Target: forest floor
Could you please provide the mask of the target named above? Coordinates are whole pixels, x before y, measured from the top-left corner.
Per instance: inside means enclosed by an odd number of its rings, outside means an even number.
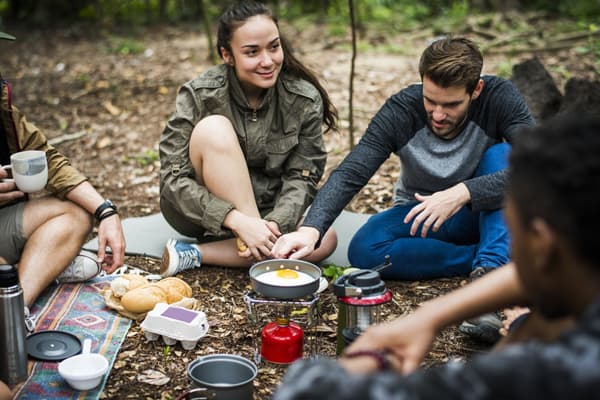
[[[158,212],[158,141],[165,122],[173,111],[176,92],[179,86],[209,67],[206,40],[197,28],[164,26],[116,32],[79,26],[41,30],[10,25],[7,30],[19,38],[15,43],[2,43],[2,75],[12,83],[15,104],[52,139],[57,141],[57,146],[103,195],[118,204],[122,218],[142,216]],[[194,350],[186,351],[178,345],[169,348],[160,341],[147,342],[137,322],[133,323],[110,374],[102,398],[174,399],[189,386],[185,367],[198,356],[213,353],[233,353],[252,358],[260,328],[248,322],[243,296],[251,287],[247,271],[209,265],[182,275],[192,288],[208,317],[211,331]],[[591,39],[553,40],[546,35],[569,21],[548,21],[534,16],[526,24],[530,33],[528,42],[516,43],[528,35],[510,36],[510,30],[498,33],[488,26],[464,24],[462,32],[486,46],[484,73],[510,73],[511,66],[536,55],[551,75],[561,89],[569,76],[597,80],[599,67],[593,52],[584,52]],[[362,49],[357,57],[354,87],[354,126],[358,137],[388,96],[410,83],[419,81],[417,66],[419,54],[433,36],[430,28],[390,35],[370,34],[365,39],[367,49]],[[283,31],[291,38],[299,57],[314,69],[323,81],[342,117],[340,132],[325,135],[329,154],[327,173],[338,164],[348,151],[348,86],[351,56],[348,38],[324,36],[323,27],[299,28],[283,25]],[[417,282],[386,282],[394,300],[384,307],[383,320],[408,313],[427,300],[447,292],[465,283],[465,277]],[[372,214],[390,206],[393,184],[401,168],[396,158],[389,158],[347,209]],[[441,332],[423,365],[428,366],[454,359],[466,359],[486,349],[451,327]],[[337,307],[332,291],[328,289],[320,297],[320,322],[316,330],[317,353],[334,357]],[[278,383],[286,367],[262,362],[255,384],[255,399],[267,399]],[[142,257],[127,257],[126,264],[153,273],[158,272],[159,260]],[[150,383],[141,382],[149,369],[167,378]],[[263,324],[275,318],[266,311]],[[496,22],[508,24],[501,16],[494,16]]]

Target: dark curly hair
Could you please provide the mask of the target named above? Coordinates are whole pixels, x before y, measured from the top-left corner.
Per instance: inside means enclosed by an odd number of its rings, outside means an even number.
[[[263,15],[271,18],[279,30],[277,19],[266,5],[255,1],[242,1],[233,4],[221,15],[218,22],[216,47],[219,54],[222,58],[221,47],[231,52],[231,48],[230,44],[235,30],[250,18],[259,15]],[[280,32],[280,41],[284,56],[282,70],[292,75],[310,82],[319,92],[324,105],[323,121],[328,130],[337,130],[338,113],[336,108],[331,101],[327,92],[321,84],[315,74],[305,66],[294,56],[292,47],[288,41]]]
[[[519,216],[524,223],[531,222],[535,217],[540,217],[553,227],[566,242],[584,259],[596,264],[600,264],[600,240],[598,234],[600,223],[600,118],[596,116],[579,114],[570,116],[560,116],[547,121],[542,125],[522,132],[511,151],[509,173],[508,193],[515,202]]]

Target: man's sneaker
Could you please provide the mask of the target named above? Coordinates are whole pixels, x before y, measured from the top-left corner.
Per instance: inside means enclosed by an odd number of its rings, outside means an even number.
[[[169,239],[164,250],[162,258],[162,264],[160,270],[160,274],[164,277],[168,277],[189,269],[200,267],[202,256],[200,250],[195,246],[189,243],[182,241],[173,239]]]
[[[502,322],[499,313],[489,313],[463,322],[459,327],[459,331],[478,341],[489,344],[495,344],[501,337],[499,330],[502,326]],[[488,267],[478,266],[473,269],[469,275],[469,280],[472,282],[498,267]]]
[[[95,254],[88,251],[82,250],[73,260],[67,268],[56,278],[59,283],[70,283],[83,282],[92,279],[100,273],[102,269],[100,263],[97,262],[97,258]]]
[[[487,267],[479,266],[475,268],[474,268],[469,275],[470,280],[474,280],[486,274],[491,271],[495,270],[498,267]]]
[[[459,326],[458,330],[475,340],[489,344],[495,344],[501,337],[500,330],[502,323],[499,313],[488,313],[476,318],[465,321]]]

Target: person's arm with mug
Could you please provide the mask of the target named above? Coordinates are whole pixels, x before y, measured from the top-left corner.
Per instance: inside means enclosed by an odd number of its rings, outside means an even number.
[[[12,114],[18,132],[27,132],[23,137],[27,139],[22,145],[23,149],[30,150],[41,150],[45,152],[48,164],[48,182],[45,188],[62,200],[67,199],[85,209],[90,215],[94,215],[99,206],[105,202],[102,197],[79,171],[71,165],[70,160],[61,153],[53,146],[49,144],[44,134],[33,124],[13,105]],[[119,216],[115,214],[98,222],[98,262],[103,263],[106,271],[110,273],[123,264],[125,245],[125,241]],[[3,196],[8,199],[22,197],[21,192],[16,190],[16,193],[8,192],[0,195],[1,200]],[[112,257],[106,257],[106,246],[112,250]],[[0,183],[0,192],[5,187],[8,183]],[[17,189],[12,182],[13,190]]]

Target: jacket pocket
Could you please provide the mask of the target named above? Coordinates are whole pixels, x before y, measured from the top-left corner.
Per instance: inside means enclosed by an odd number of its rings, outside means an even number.
[[[269,174],[278,174],[282,173],[286,161],[290,154],[297,145],[298,143],[298,137],[294,133],[277,139],[271,139],[267,145],[267,153],[268,151],[266,166],[266,172]]]

